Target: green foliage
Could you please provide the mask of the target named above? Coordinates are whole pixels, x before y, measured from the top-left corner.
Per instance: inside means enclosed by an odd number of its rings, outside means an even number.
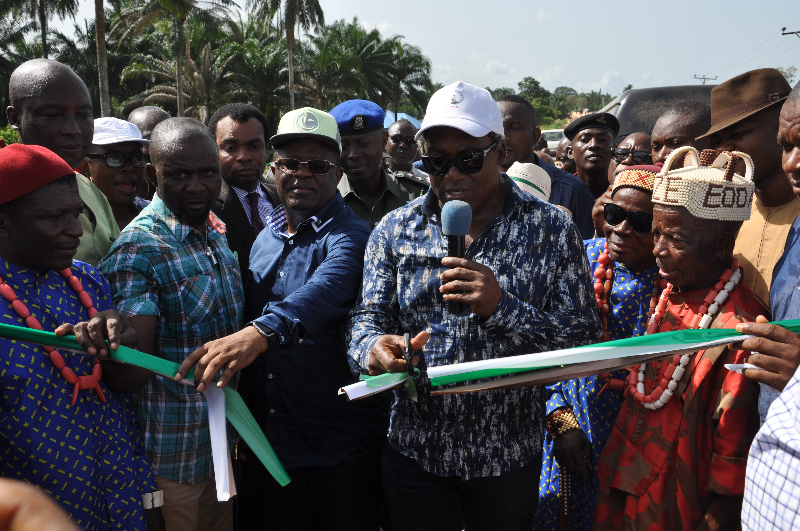
[[[789,84],[792,84],[794,80],[798,70],[797,66],[790,66],[788,67],[778,67],[777,69],[786,79]]]
[[[490,92],[493,98],[496,100],[503,96],[508,95],[513,95],[517,92],[512,88],[508,87],[504,87],[493,89],[486,87],[486,90]]]
[[[541,86],[539,81],[532,77],[526,77],[518,83],[519,95],[533,102],[540,99],[549,99],[551,93]]]
[[[6,145],[17,143],[19,140],[18,134],[16,130],[12,129],[10,125],[6,125],[5,127],[0,128],[0,139],[4,140]]]

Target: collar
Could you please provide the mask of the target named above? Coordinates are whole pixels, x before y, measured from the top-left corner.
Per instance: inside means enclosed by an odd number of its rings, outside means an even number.
[[[248,192],[240,188],[230,185],[229,186],[241,201],[247,201],[247,196],[253,192]],[[254,191],[256,193],[262,198],[268,201],[269,200],[263,188],[259,182],[256,187]]]
[[[31,269],[27,269],[0,258],[0,273],[4,280],[13,279],[15,283],[22,285],[35,285],[38,280],[43,277],[48,275],[51,271],[49,270],[41,273]]]
[[[398,197],[402,197],[402,193],[396,180],[396,179],[390,177],[385,168],[381,167],[381,173],[382,185],[381,198],[387,190],[388,191]],[[339,189],[343,198],[350,194],[354,194],[358,197],[350,182],[349,177],[346,176],[340,183]]]
[[[334,219],[335,215],[343,209],[345,205],[342,195],[337,191],[332,200],[316,213],[300,223],[297,229],[297,235],[309,225],[318,233],[330,223]],[[273,229],[276,234],[286,237],[291,237],[287,232],[288,222],[284,205],[281,204],[272,211],[267,218],[267,224]]]
[[[193,232],[197,232],[195,229],[181,222],[164,203],[156,193],[151,203],[151,207],[156,215],[160,218],[180,242],[183,242],[188,235]],[[213,230],[208,233],[208,240],[212,241],[225,234],[226,230],[225,224],[210,210],[207,222]]]
[[[505,194],[504,207],[502,215],[507,217],[519,204],[526,203],[532,203],[539,200],[531,200],[529,195],[522,191],[519,187],[511,186],[512,181],[503,171],[499,175],[501,184],[505,185]],[[426,217],[430,218],[435,216],[438,221],[439,215],[438,198],[433,191],[433,187],[431,187],[422,198],[421,206],[422,212]]]

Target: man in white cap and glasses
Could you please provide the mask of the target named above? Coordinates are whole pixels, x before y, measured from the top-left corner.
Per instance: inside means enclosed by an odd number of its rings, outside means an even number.
[[[94,120],[94,133],[91,146],[81,166],[81,172],[88,177],[106,197],[110,205],[118,227],[123,230],[150,201],[136,197],[139,183],[145,178],[146,157],[143,152],[143,146],[149,146],[149,140],[144,140],[137,126],[129,122],[111,117],[105,117]]]
[[[501,113],[487,90],[459,81],[437,91],[431,99],[417,139],[423,148],[422,159],[431,179],[431,191],[385,216],[373,231],[366,251],[363,287],[346,329],[354,372],[376,374],[409,370],[400,350],[409,346],[423,375],[416,380],[416,400],[403,388],[396,391],[387,450],[382,459],[382,478],[394,530],[421,529],[477,529],[530,530],[534,514],[544,432],[544,397],[540,387],[432,397],[427,367],[570,347],[598,341],[601,327],[590,281],[591,277],[580,234],[566,213],[525,193],[497,167],[506,157]],[[441,219],[443,205],[452,200],[464,201],[471,216],[464,258],[448,257]],[[450,310],[449,302],[460,302],[461,311]],[[403,333],[411,334],[410,346],[404,344]]]

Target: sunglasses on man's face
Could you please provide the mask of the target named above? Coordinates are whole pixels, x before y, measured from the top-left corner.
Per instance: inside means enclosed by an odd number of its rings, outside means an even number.
[[[397,145],[405,144],[410,147],[413,147],[416,143],[413,136],[411,137],[403,137],[402,135],[396,134],[389,137],[392,142]]]
[[[636,151],[620,148],[612,148],[612,157],[617,163],[621,163],[630,156],[632,156],[633,160],[636,164],[646,164],[651,162],[651,153],[648,151]]]
[[[300,161],[296,159],[278,159],[276,163],[279,169],[284,173],[290,175],[296,174],[300,169],[301,165],[306,165],[310,174],[318,176],[325,175],[330,171],[332,167],[336,167],[336,165],[327,160],[316,160]]]
[[[445,176],[453,165],[457,170],[464,174],[473,174],[478,172],[482,169],[485,157],[489,152],[497,147],[497,142],[493,142],[490,146],[480,151],[470,154],[460,156],[455,158],[421,156],[423,165],[428,173],[435,176]]]
[[[652,232],[653,213],[634,211],[630,212],[619,206],[613,203],[604,203],[604,218],[607,223],[612,226],[616,226],[622,223],[627,219],[632,229],[638,233],[645,234]]]
[[[112,168],[120,168],[125,165],[126,161],[130,161],[131,166],[135,168],[144,168],[148,162],[142,153],[137,153],[127,156],[121,153],[112,152],[103,154],[91,153],[85,155],[90,158],[103,158],[108,166]]]

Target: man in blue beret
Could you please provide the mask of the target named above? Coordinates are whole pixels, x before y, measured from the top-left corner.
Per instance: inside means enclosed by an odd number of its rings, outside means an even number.
[[[330,113],[337,120],[342,144],[342,166],[345,174],[339,182],[338,188],[345,202],[357,216],[368,222],[371,230],[388,213],[423,195],[430,185],[424,180],[410,173],[399,175],[387,173],[382,164],[383,158],[383,149],[389,136],[384,129],[385,113],[381,107],[375,103],[364,100],[349,100],[333,108]]]
[[[587,184],[595,199],[599,198],[607,189],[609,185],[608,176],[608,169],[611,159],[611,150],[614,146],[616,137],[620,129],[620,125],[615,116],[609,113],[593,113],[579,118],[568,125],[564,130],[565,137],[572,141],[572,148],[577,169],[577,176]]]

